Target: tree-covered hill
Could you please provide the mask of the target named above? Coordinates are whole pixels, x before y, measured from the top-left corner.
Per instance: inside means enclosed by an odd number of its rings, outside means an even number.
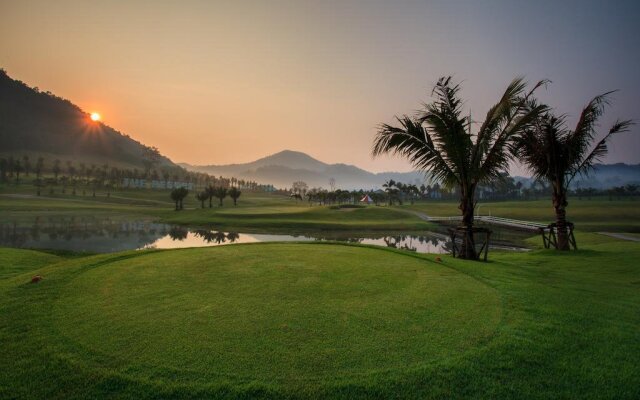
[[[74,159],[104,163],[127,165],[133,167],[144,167],[145,159],[149,157],[152,149],[100,122],[92,121],[87,113],[74,104],[49,92],[43,92],[29,86],[21,81],[12,79],[4,70],[0,69],[0,153],[28,154],[41,154],[68,159]],[[170,160],[163,156],[157,156],[158,166],[175,166]]]

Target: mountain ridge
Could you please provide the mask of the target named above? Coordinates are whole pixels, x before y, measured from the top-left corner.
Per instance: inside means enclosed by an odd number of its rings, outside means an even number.
[[[323,162],[303,152],[291,150],[283,150],[250,162],[221,165],[212,164],[204,165],[194,165],[187,163],[178,163],[178,165],[190,170],[209,173],[215,175],[231,175],[241,178],[268,182],[280,188],[289,188],[294,181],[301,180],[306,182],[309,186],[328,188],[330,179],[336,179],[336,187],[347,189],[377,189],[387,180],[392,179],[410,183],[422,183],[424,179],[424,174],[417,172],[387,172],[375,173],[367,171],[354,165],[343,163],[337,163],[331,164]]]
[[[373,173],[353,165],[342,163],[329,164],[321,161],[303,152],[291,150],[283,150],[247,163],[196,165],[185,163],[177,164],[189,170],[209,173],[215,175],[225,175],[271,183],[280,188],[289,188],[294,181],[301,180],[306,182],[309,186],[328,188],[330,179],[334,178],[336,182],[336,187],[346,189],[379,189],[385,181],[391,179],[405,183],[421,184],[427,180],[426,176],[419,172],[387,172]],[[615,164],[597,164],[591,174],[587,177],[577,177],[572,184],[572,188],[585,188],[590,187],[601,189],[629,184],[640,184],[640,164],[613,163]],[[517,181],[521,181],[527,188],[534,182],[531,177],[513,176]]]

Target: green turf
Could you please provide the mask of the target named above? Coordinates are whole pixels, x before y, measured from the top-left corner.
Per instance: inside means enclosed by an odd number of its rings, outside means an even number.
[[[495,253],[489,263],[465,262],[444,256],[442,262],[434,262],[435,257],[367,247],[326,244],[258,244],[199,249],[121,253],[72,259],[43,267],[48,261],[34,262],[29,272],[0,280],[0,341],[3,345],[0,373],[0,398],[169,398],[541,398],[637,398],[640,393],[640,263],[640,244],[581,232],[581,251],[562,254],[547,250],[523,254]],[[29,259],[21,251],[0,249],[4,261]],[[35,271],[45,278],[38,284],[27,283]]]
[[[24,187],[6,185],[0,191],[0,220],[30,220],[38,216],[100,216],[104,217],[117,215],[140,219],[153,219],[168,223],[213,226],[219,229],[248,230],[267,230],[271,232],[285,232],[312,230],[346,230],[371,231],[426,230],[433,225],[407,213],[386,207],[342,208],[337,210],[329,206],[311,206],[306,202],[298,202],[283,195],[246,192],[241,198],[237,206],[233,206],[231,200],[227,199],[223,207],[218,207],[216,202],[212,208],[207,207],[203,209],[190,196],[185,204],[185,210],[175,212],[167,191],[137,190],[127,190],[115,192],[109,197],[101,194],[97,197],[65,194],[44,195],[37,197]]]
[[[575,223],[577,229],[589,231],[601,231],[640,232],[640,202],[633,200],[615,200],[611,201],[601,198],[591,200],[570,198],[567,210],[567,219]],[[486,202],[479,201],[476,212],[482,215],[490,215],[499,217],[547,223],[553,222],[555,217],[554,211],[550,200],[545,200]],[[456,202],[450,201],[428,201],[400,207],[404,209],[419,211],[430,216],[452,216],[461,215]]]
[[[58,256],[38,251],[27,250],[7,248],[0,248],[0,279],[8,278],[17,275],[26,273],[56,262],[62,260],[62,258]]]

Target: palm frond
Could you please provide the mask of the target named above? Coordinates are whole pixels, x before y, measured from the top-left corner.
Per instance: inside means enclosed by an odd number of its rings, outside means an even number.
[[[590,144],[597,135],[596,128],[597,121],[603,114],[606,106],[610,105],[609,95],[616,91],[610,91],[595,97],[585,106],[580,115],[580,117],[572,134],[567,137],[567,144],[569,152],[569,156],[575,164],[581,159],[586,152]]]
[[[436,180],[450,183],[455,179],[456,173],[453,168],[442,155],[431,137],[418,122],[405,115],[396,118],[400,126],[394,126],[387,124],[380,125],[375,139],[372,154],[376,156],[387,153],[400,155],[406,158],[418,169],[430,172]]]
[[[569,183],[577,174],[587,175],[594,166],[594,164],[601,160],[608,150],[607,145],[607,141],[615,134],[628,131],[630,127],[636,124],[631,120],[625,120],[623,121],[616,121],[605,136],[598,142],[587,156],[582,159],[582,161],[570,169],[568,179]]]

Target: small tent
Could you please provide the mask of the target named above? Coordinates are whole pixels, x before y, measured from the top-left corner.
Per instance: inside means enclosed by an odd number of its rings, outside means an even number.
[[[367,194],[365,194],[361,200],[360,198],[360,201],[361,203],[372,204],[373,202],[372,198]]]

